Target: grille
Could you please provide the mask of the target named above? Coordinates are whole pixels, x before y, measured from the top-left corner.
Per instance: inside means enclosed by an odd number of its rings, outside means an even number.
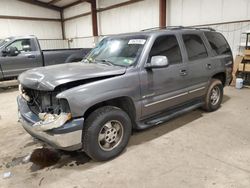
[[[66,100],[64,99],[57,99],[56,96],[58,93],[59,92],[42,91],[34,90],[26,88],[24,88],[24,92],[30,97],[30,101],[28,102],[28,106],[29,106],[31,111],[38,115],[40,113],[46,113],[59,114],[63,111],[64,112],[68,112],[69,110],[68,104]]]

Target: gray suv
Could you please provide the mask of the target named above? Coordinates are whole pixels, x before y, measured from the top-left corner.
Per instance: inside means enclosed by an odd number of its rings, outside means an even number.
[[[57,148],[65,150],[76,150],[83,149],[93,160],[108,160],[120,154],[126,147],[133,129],[144,129],[158,125],[191,110],[201,107],[207,111],[213,111],[219,109],[223,96],[223,88],[231,82],[232,74],[233,59],[231,50],[223,35],[209,28],[202,28],[169,27],[162,29],[151,29],[135,33],[123,34],[104,38],[81,62],[33,69],[27,71],[19,76],[20,87],[19,85],[20,95],[17,100],[20,119],[25,130],[33,136]]]

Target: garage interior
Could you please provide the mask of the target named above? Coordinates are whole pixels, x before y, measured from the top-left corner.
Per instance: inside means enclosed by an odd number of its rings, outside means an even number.
[[[94,48],[104,37],[124,33],[136,32],[149,28],[164,28],[168,26],[209,27],[223,34],[231,47],[234,59],[234,79],[231,85],[224,88],[224,96],[221,108],[214,112],[208,113],[198,109],[171,120],[166,123],[141,131],[134,131],[127,147],[118,157],[106,162],[97,162],[92,160],[82,151],[68,152],[49,150],[47,146],[27,134],[18,121],[17,104],[16,99],[19,93],[16,82],[0,81],[0,187],[70,187],[74,188],[89,187],[214,187],[250,187],[250,118],[249,114],[250,104],[249,76],[250,66],[244,60],[250,60],[250,56],[245,49],[249,48],[249,40],[247,33],[250,33],[250,0],[212,0],[208,1],[202,0],[0,0],[0,40],[13,36],[26,36],[33,35],[37,37],[42,49],[89,48]],[[245,85],[240,90],[235,87],[235,77],[242,77]],[[40,152],[30,161],[30,156],[40,148]]]

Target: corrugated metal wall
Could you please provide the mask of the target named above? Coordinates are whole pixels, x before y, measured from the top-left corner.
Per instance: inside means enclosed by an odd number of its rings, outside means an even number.
[[[206,26],[206,24],[210,27],[214,28],[218,31],[222,32],[227,39],[233,51],[235,56],[238,52],[239,46],[242,40],[244,41],[242,34],[245,30],[250,30],[250,0],[208,0],[168,0],[167,8],[168,6],[167,16],[169,25],[180,25],[189,26],[202,25]],[[224,22],[234,22],[236,23],[214,24],[215,23],[222,23]],[[243,22],[237,22],[239,21],[245,21]]]
[[[213,25],[209,25],[209,27],[211,27],[222,33],[225,36],[229,43],[234,55],[235,56],[240,53],[241,53],[241,49],[243,47],[245,46],[246,35],[244,34],[243,33],[250,30],[250,23],[248,20],[247,22],[243,22],[226,24]],[[241,45],[241,48],[240,47]]]
[[[0,19],[0,26],[1,30],[0,33],[0,38],[5,38],[10,36],[25,35],[35,35],[41,39],[61,39],[62,37],[61,26],[60,22],[48,21],[36,21],[24,20],[4,19]],[[59,19],[60,17],[59,12],[29,4],[25,3],[15,0],[1,0],[0,5],[0,15],[11,16],[18,16],[33,17],[48,18],[52,18]]]
[[[105,11],[98,13],[99,25],[99,30],[101,35],[106,35],[120,33],[133,32],[152,27],[157,27],[159,23],[159,0],[146,0],[139,2],[135,3],[125,6]],[[124,1],[115,1],[99,0],[99,7],[101,8],[106,7],[111,5],[111,1],[114,5],[115,4],[123,2]]]
[[[147,28],[152,27],[158,26],[158,18],[159,0],[146,0],[143,1],[101,12],[98,12],[98,23],[99,35],[107,35],[121,33],[137,31]],[[92,37],[92,25],[91,15],[71,20],[65,21],[66,37],[74,40],[70,44],[71,47],[93,47],[94,43],[100,40],[100,37]],[[77,5],[73,7],[67,8],[64,12],[64,16],[66,19],[70,17],[89,12],[92,10],[89,4],[85,2]],[[129,0],[97,0],[97,8],[103,8],[120,3],[128,1]]]
[[[250,21],[234,23],[214,25],[210,25],[219,22],[228,22],[244,20],[250,20],[250,0],[191,0],[168,0],[167,7],[167,19],[168,25],[184,25],[188,26],[208,24],[215,29],[222,32],[228,40],[235,55],[236,54],[241,40],[241,33],[250,29]],[[93,47],[94,43],[100,39],[99,37],[92,37],[92,24],[91,15],[65,21],[65,28],[66,38],[71,39],[71,43],[66,40],[53,40],[62,38],[61,26],[60,22],[44,21],[12,20],[0,19],[0,38],[4,38],[13,35],[35,35],[40,39],[54,39],[52,40],[41,40],[41,45],[43,49],[61,48],[70,47]],[[156,27],[159,25],[159,0],[144,0],[139,2],[109,10],[98,12],[98,17],[99,35],[103,36],[112,34],[137,31],[147,28]],[[59,12],[31,5],[14,0],[1,0],[0,15],[23,16],[50,18],[60,18]],[[81,14],[91,12],[90,3],[84,2],[64,10],[64,18],[69,18]],[[103,8],[120,3],[128,1],[129,0],[97,0],[97,8]]]
[[[41,49],[43,50],[50,49],[61,49],[70,48],[69,42],[68,40],[56,39],[52,40],[54,39],[40,39],[39,41]]]

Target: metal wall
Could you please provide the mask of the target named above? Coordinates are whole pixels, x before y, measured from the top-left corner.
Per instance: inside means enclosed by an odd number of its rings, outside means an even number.
[[[227,39],[233,51],[234,55],[238,54],[240,43],[244,42],[244,35],[241,34],[247,30],[250,30],[250,1],[248,0],[193,0],[168,0],[167,9],[168,9],[167,13],[168,25],[176,25],[193,26],[202,25],[206,28],[206,25],[215,29],[218,31],[222,32]],[[224,23],[226,22],[234,22],[232,23]]]
[[[56,39],[40,39],[39,41],[41,49],[43,50],[50,49],[61,49],[70,48],[69,42],[68,40]]]
[[[146,0],[143,1],[108,10],[103,11],[98,13],[98,28],[100,36],[129,32],[138,31],[147,28],[154,27],[158,26],[159,22],[158,20],[159,16],[158,10],[159,10],[159,0]],[[73,40],[70,44],[73,47],[93,47],[94,43],[100,40],[100,37],[92,37],[92,22],[91,15],[69,20],[65,22],[65,28],[66,38],[69,38]],[[65,9],[64,14],[64,18],[68,19],[67,18],[81,14],[90,12],[91,8],[89,4],[85,2],[69,8]],[[97,8],[106,8],[106,7],[128,1],[129,0],[97,0]]]
[[[0,27],[1,29],[0,34],[0,38],[5,38],[10,36],[25,35],[35,35],[39,38],[44,39],[58,39],[62,38],[61,26],[60,22],[48,21],[38,21],[11,19],[0,19]],[[52,18],[59,19],[60,17],[59,12],[29,4],[25,3],[15,0],[0,0],[0,15],[5,16],[22,16],[29,17],[48,18]]]
[[[105,35],[130,32],[139,31],[146,28],[157,27],[159,24],[159,0],[146,0],[143,1],[124,6],[109,10],[103,11],[98,14],[99,26],[99,31],[101,35]],[[99,5],[101,8],[106,7],[111,5],[111,2],[115,4],[125,1],[115,1],[99,0]]]

